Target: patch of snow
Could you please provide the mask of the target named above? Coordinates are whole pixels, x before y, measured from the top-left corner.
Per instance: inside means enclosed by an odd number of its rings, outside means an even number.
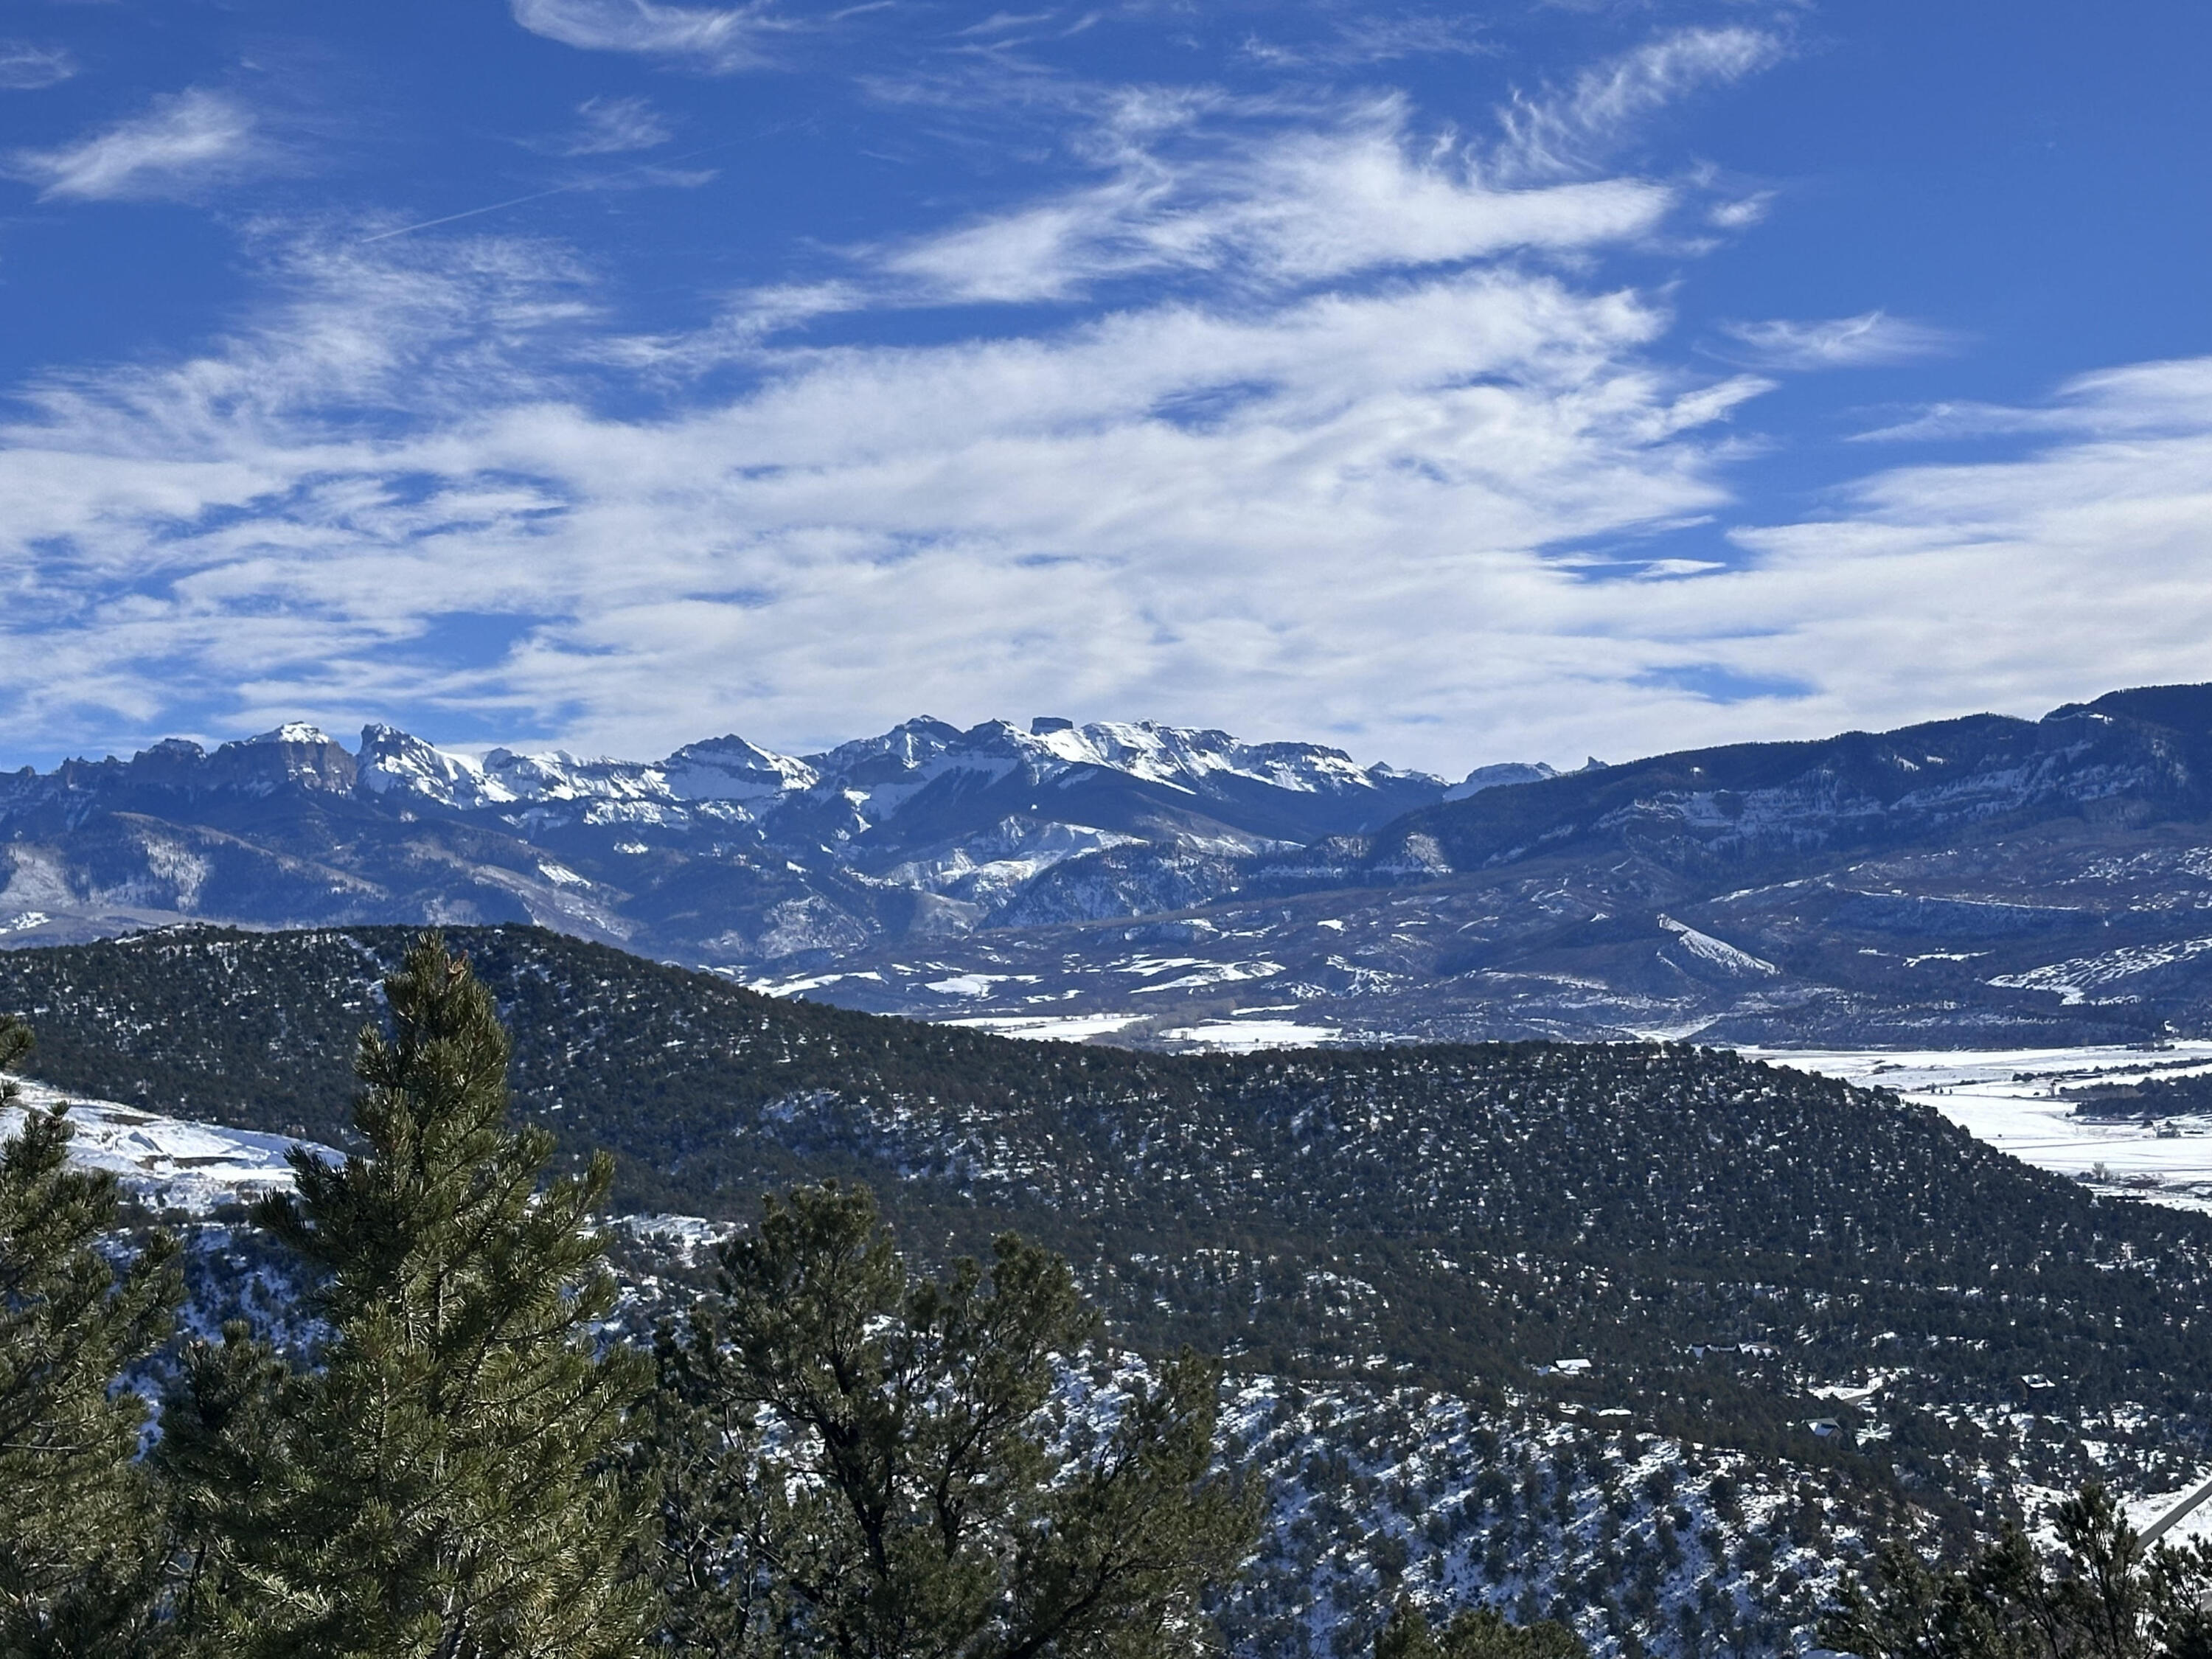
[[[357,761],[357,787],[380,796],[402,791],[451,808],[467,810],[510,802],[516,799],[514,791],[502,781],[487,777],[480,763],[469,757],[441,750],[425,741],[390,726],[373,724],[363,728]]]
[[[2045,991],[2057,993],[2063,1006],[2077,1006],[2089,1000],[2092,993],[2140,974],[2187,960],[2212,950],[2212,938],[2199,938],[2152,945],[2127,947],[2091,957],[2075,958],[1990,979],[1987,983],[1998,988]]]
[[[819,774],[805,761],[766,750],[738,736],[731,735],[688,745],[672,755],[657,768],[670,793],[677,799],[746,802],[771,799],[811,787],[819,781]]]
[[[1207,963],[1174,979],[1133,988],[1131,995],[1182,989],[1195,989],[1221,984],[1272,977],[1285,971],[1283,964],[1267,961],[1247,963]]]
[[[1013,975],[969,973],[926,983],[924,988],[941,994],[971,998],[989,996],[993,985],[1018,977]]]
[[[1547,780],[1559,775],[1554,769],[1544,763],[1500,763],[1475,769],[1462,781],[1448,788],[1442,798],[1447,801],[1462,800],[1489,788]]]
[[[71,1162],[82,1167],[110,1170],[126,1189],[155,1205],[203,1213],[223,1203],[246,1201],[294,1186],[288,1155],[297,1147],[326,1162],[342,1162],[343,1154],[327,1146],[286,1137],[173,1118],[114,1103],[79,1097],[24,1079],[20,1105],[0,1113],[0,1137],[19,1133],[26,1110],[66,1103],[75,1133],[69,1150]]]
[[[328,745],[332,740],[318,727],[307,722],[290,721],[268,732],[246,738],[243,742],[252,744],[275,744]]]
[[[658,1213],[628,1215],[616,1218],[611,1224],[617,1230],[649,1242],[672,1246],[686,1263],[696,1261],[703,1252],[714,1249],[742,1230],[737,1223],[714,1221],[684,1214]]]
[[[1249,1052],[1275,1048],[1314,1047],[1334,1042],[1340,1034],[1341,1027],[1310,1025],[1286,1020],[1261,1019],[1258,1020],[1217,1020],[1162,1033],[1168,1039],[1219,1052]]]
[[[2166,1044],[2154,1051],[2121,1046],[2055,1049],[1892,1051],[1742,1050],[1746,1054],[1858,1085],[1893,1090],[1913,1103],[1931,1107],[1984,1142],[2036,1167],[2075,1178],[2103,1193],[2212,1212],[2212,1117],[2174,1116],[2154,1124],[2079,1117],[2061,1091],[2212,1067],[2212,1042]]]
[[[1136,1023],[1139,1016],[1130,1014],[1096,1013],[1068,1016],[984,1016],[954,1018],[938,1022],[945,1025],[976,1030],[999,1036],[1036,1041],[1080,1042],[1115,1032]]]
[[[1660,927],[1675,935],[1692,953],[1733,973],[1774,976],[1781,970],[1774,964],[1662,914],[1656,918]]]

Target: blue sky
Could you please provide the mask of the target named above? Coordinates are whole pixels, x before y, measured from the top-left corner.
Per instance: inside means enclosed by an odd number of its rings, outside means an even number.
[[[0,759],[15,765],[313,719],[341,733],[379,718],[459,745],[552,744],[647,756],[719,731],[806,750],[911,716],[1143,718],[1337,742],[1359,757],[1439,769],[1826,732],[1987,708],[2027,714],[2119,685],[2212,676],[2212,309],[2206,307],[2210,19],[2197,5],[1532,3],[1471,11],[1340,3],[695,5],[627,0],[400,0],[351,8],[264,0],[16,0],[0,21]]]

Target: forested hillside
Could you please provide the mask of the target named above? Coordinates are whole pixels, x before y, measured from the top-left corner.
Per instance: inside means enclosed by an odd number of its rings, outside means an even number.
[[[1157,1346],[1187,1338],[1272,1372],[1424,1379],[1495,1400],[1504,1390],[1632,1412],[1656,1430],[1836,1466],[1856,1481],[1987,1506],[2011,1477],[2078,1473],[2083,1414],[2140,1405],[2163,1415],[2162,1444],[2191,1440],[2212,1386],[2203,1306],[2212,1279],[2212,1220],[2103,1200],[1990,1151],[1929,1112],[1810,1076],[1688,1046],[1502,1044],[1197,1058],[1030,1043],[784,1000],[531,928],[457,931],[516,1034],[513,1078],[523,1113],[555,1131],[567,1159],[605,1146],[617,1155],[619,1205],[741,1218],[763,1192],[824,1176],[866,1180],[924,1255],[973,1248],[1009,1224],[1068,1253],[1128,1339]],[[370,929],[276,934],[190,932],[0,957],[0,1000],[40,1031],[34,1073],[64,1087],[237,1125],[340,1138],[356,1036],[405,933]],[[1807,1388],[1875,1376],[1887,1385],[1856,1405],[1815,1401]],[[2033,1433],[1977,1425],[2020,1407],[2038,1422]],[[1805,1424],[1834,1416],[1845,1431],[1815,1437]]]

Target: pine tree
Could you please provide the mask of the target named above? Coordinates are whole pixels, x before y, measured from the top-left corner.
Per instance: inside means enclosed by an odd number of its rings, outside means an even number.
[[[1552,1620],[1516,1626],[1494,1608],[1462,1609],[1440,1630],[1432,1628],[1425,1614],[1408,1601],[1401,1600],[1376,1641],[1374,1659],[1587,1659],[1587,1648],[1570,1627]]]
[[[369,1150],[335,1165],[295,1153],[296,1193],[264,1201],[257,1218],[295,1249],[318,1278],[313,1305],[330,1328],[315,1370],[289,1374],[240,1332],[221,1349],[200,1351],[178,1402],[182,1510],[198,1520],[190,1624],[210,1650],[239,1655],[377,1656],[377,1659],[598,1659],[640,1650],[646,1589],[624,1572],[640,1511],[617,1468],[628,1407],[645,1392],[650,1368],[641,1356],[593,1342],[615,1294],[590,1218],[611,1179],[604,1157],[583,1176],[544,1181],[553,1139],[544,1130],[506,1128],[507,1043],[489,993],[433,933],[418,940],[386,987],[393,1035],[362,1034],[355,1123]]]
[[[834,1659],[1165,1659],[1212,1645],[1199,1601],[1232,1573],[1255,1534],[1255,1506],[1212,1470],[1218,1368],[1187,1352],[1054,1425],[1051,1407],[1098,1328],[1063,1259],[1010,1235],[999,1239],[989,1269],[963,1260],[942,1280],[911,1279],[865,1191],[831,1185],[769,1203],[757,1233],[723,1247],[719,1307],[700,1307],[685,1337],[663,1340],[664,1547],[659,1576],[672,1606],[671,1637],[690,1653]]]
[[[2046,1554],[2012,1525],[1960,1569],[1929,1566],[1909,1543],[1893,1540],[1881,1548],[1869,1576],[1848,1579],[1820,1630],[1823,1644],[1867,1659],[2209,1659],[2212,1645],[2212,1551],[2201,1542],[2185,1551],[2162,1544],[2148,1551],[2106,1489],[2094,1482],[2053,1507],[2048,1518],[2057,1550]]]
[[[119,1275],[99,1246],[117,1223],[119,1200],[112,1176],[66,1167],[71,1129],[62,1109],[27,1112],[20,1131],[0,1147],[0,1650],[10,1655],[131,1654],[148,1640],[160,1565],[160,1509],[150,1482],[134,1460],[147,1413],[137,1393],[110,1390],[124,1370],[166,1340],[179,1290],[171,1239],[155,1235]],[[30,1047],[30,1032],[19,1020],[0,1018],[0,1073],[13,1068]],[[0,1109],[15,1105],[20,1095],[12,1079],[0,1075]]]

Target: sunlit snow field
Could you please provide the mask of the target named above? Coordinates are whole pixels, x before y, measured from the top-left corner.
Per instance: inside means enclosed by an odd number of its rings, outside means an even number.
[[[2035,1166],[2079,1179],[2100,1191],[2212,1212],[2212,1115],[2177,1116],[2154,1123],[2081,1120],[2060,1091],[2099,1084],[2136,1081],[2151,1075],[2168,1079],[2212,1069],[2212,1042],[2177,1042],[2154,1049],[2129,1047],[1978,1051],[1742,1051],[1761,1059],[1861,1085],[1883,1087],[1936,1109],[1978,1138]]]
[[[22,1101],[15,1108],[0,1111],[0,1138],[19,1131],[26,1110],[66,1102],[74,1133],[70,1152],[73,1164],[114,1172],[126,1188],[155,1202],[200,1214],[222,1203],[252,1200],[269,1192],[290,1189],[295,1180],[286,1156],[294,1146],[305,1146],[331,1161],[341,1156],[331,1149],[283,1136],[170,1118],[111,1102],[84,1099],[27,1080],[20,1082]]]

